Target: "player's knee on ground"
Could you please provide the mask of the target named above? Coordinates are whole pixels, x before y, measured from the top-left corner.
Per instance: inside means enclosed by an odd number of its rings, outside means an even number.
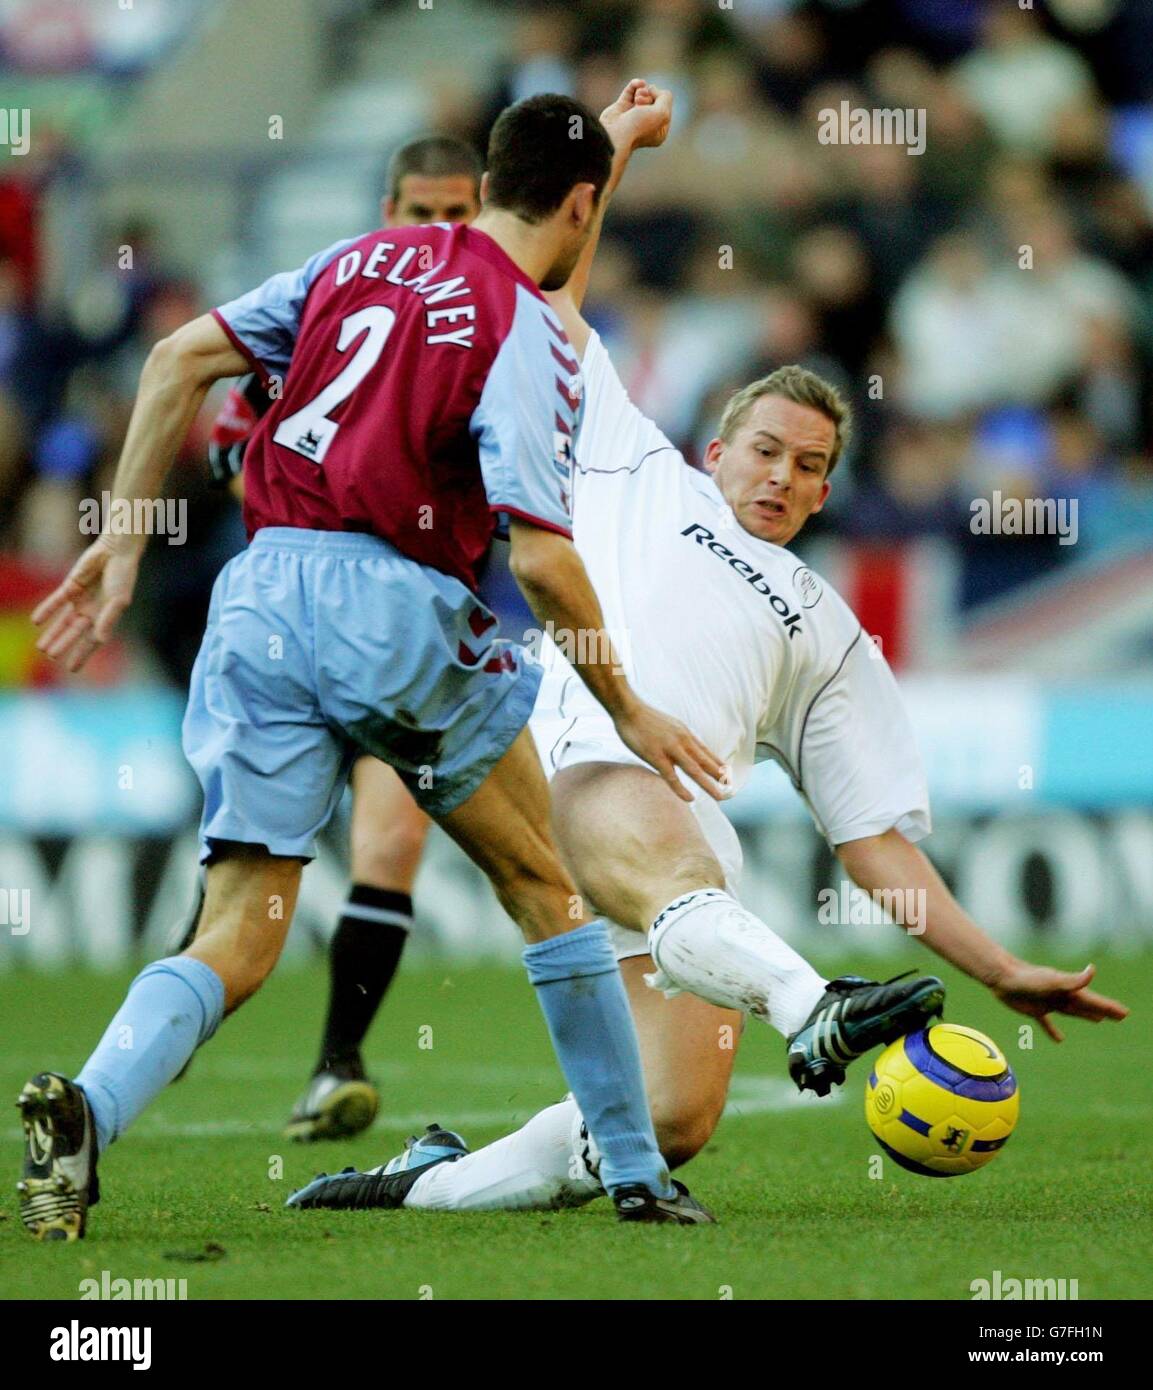
[[[720,1114],[720,1107],[695,1107],[683,1105],[664,1107],[658,1101],[653,1104],[653,1121],[659,1148],[670,1168],[676,1168],[690,1161],[704,1148],[714,1133]]]

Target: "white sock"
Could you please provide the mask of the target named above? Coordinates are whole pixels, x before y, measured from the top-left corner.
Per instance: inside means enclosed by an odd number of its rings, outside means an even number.
[[[586,1131],[582,1133],[583,1119],[574,1099],[570,1096],[534,1116],[522,1128],[461,1159],[436,1165],[416,1181],[404,1201],[404,1207],[434,1210],[546,1210],[583,1205],[605,1191],[594,1174],[598,1156]]]
[[[649,934],[650,953],[659,969],[645,981],[668,994],[689,991],[719,1006],[746,1011],[765,1020],[786,1037],[800,1028],[823,993],[826,981],[770,928],[723,890],[705,889],[678,898],[656,917]]]

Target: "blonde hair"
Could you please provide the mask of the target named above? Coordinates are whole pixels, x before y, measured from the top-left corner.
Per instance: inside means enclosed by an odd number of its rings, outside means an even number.
[[[717,433],[724,444],[729,444],[744,423],[755,402],[763,396],[774,395],[803,406],[817,410],[835,425],[835,435],[826,473],[831,474],[851,435],[852,415],[850,404],[835,386],[811,371],[798,365],[785,365],[735,392],[727,401]]]

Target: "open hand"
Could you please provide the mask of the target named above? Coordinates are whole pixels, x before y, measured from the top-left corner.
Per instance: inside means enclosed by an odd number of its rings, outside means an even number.
[[[37,642],[37,648],[72,672],[80,670],[95,650],[108,640],[119,617],[131,602],[139,566],[139,552],[134,549],[115,549],[108,538],[101,536],[81,554],[64,581],[36,607],[32,614],[33,623],[44,629]]]
[[[1119,1002],[1093,992],[1085,988],[1095,975],[1095,967],[1091,964],[1079,972],[1069,973],[1016,960],[990,987],[997,997],[1010,1008],[1039,1020],[1047,1033],[1054,1041],[1063,1042],[1063,1035],[1048,1016],[1052,1012],[1097,1022],[1107,1019],[1119,1021],[1127,1017],[1129,1010]]]
[[[677,767],[715,799],[720,800],[727,794],[727,775],[725,767],[699,739],[681,722],[637,700],[625,714],[618,715],[614,721],[617,732],[625,744],[655,770],[680,799],[691,803],[693,796],[676,775]]]

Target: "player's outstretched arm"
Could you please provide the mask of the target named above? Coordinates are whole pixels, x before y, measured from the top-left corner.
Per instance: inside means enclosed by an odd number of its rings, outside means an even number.
[[[592,230],[570,277],[564,288],[546,294],[579,356],[583,354],[590,330],[580,311],[586,295],[607,205],[622,177],[633,152],[637,149],[659,147],[667,137],[672,113],[672,95],[670,91],[653,87],[642,79],[632,79],[616,101],[601,113],[601,120],[613,141],[614,153],[612,172],[601,197]]]
[[[127,514],[135,516],[134,500],[155,498],[212,382],[244,372],[249,365],[212,316],[204,315],[154,346],[145,364],[112,489],[111,517],[125,511],[114,504],[127,502]],[[147,532],[103,533],[77,560],[66,579],[32,613],[33,622],[44,629],[37,643],[38,648],[73,672],[80,669],[98,646],[109,638],[118,619],[131,602]]]
[[[618,734],[630,749],[655,769],[681,800],[692,801],[692,796],[675,774],[678,767],[716,800],[724,795],[722,763],[682,723],[644,704],[630,687],[605,630],[602,611],[582,561],[571,541],[559,534],[512,518],[508,526],[511,544],[510,569],[537,620],[556,634],[571,634],[569,649],[580,657],[572,662],[592,693],[612,717]]]
[[[1055,1012],[1096,1022],[1106,1019],[1119,1021],[1129,1014],[1125,1005],[1087,989],[1096,969],[1091,964],[1079,972],[1065,972],[1019,960],[988,937],[962,909],[924,853],[893,828],[886,833],[840,844],[836,853],[857,885],[869,892],[914,893],[913,900],[924,904],[923,919],[917,921],[914,930],[924,943],[967,974],[985,984],[1006,1006],[1039,1020],[1051,1038],[1062,1042],[1062,1034],[1048,1015]]]

